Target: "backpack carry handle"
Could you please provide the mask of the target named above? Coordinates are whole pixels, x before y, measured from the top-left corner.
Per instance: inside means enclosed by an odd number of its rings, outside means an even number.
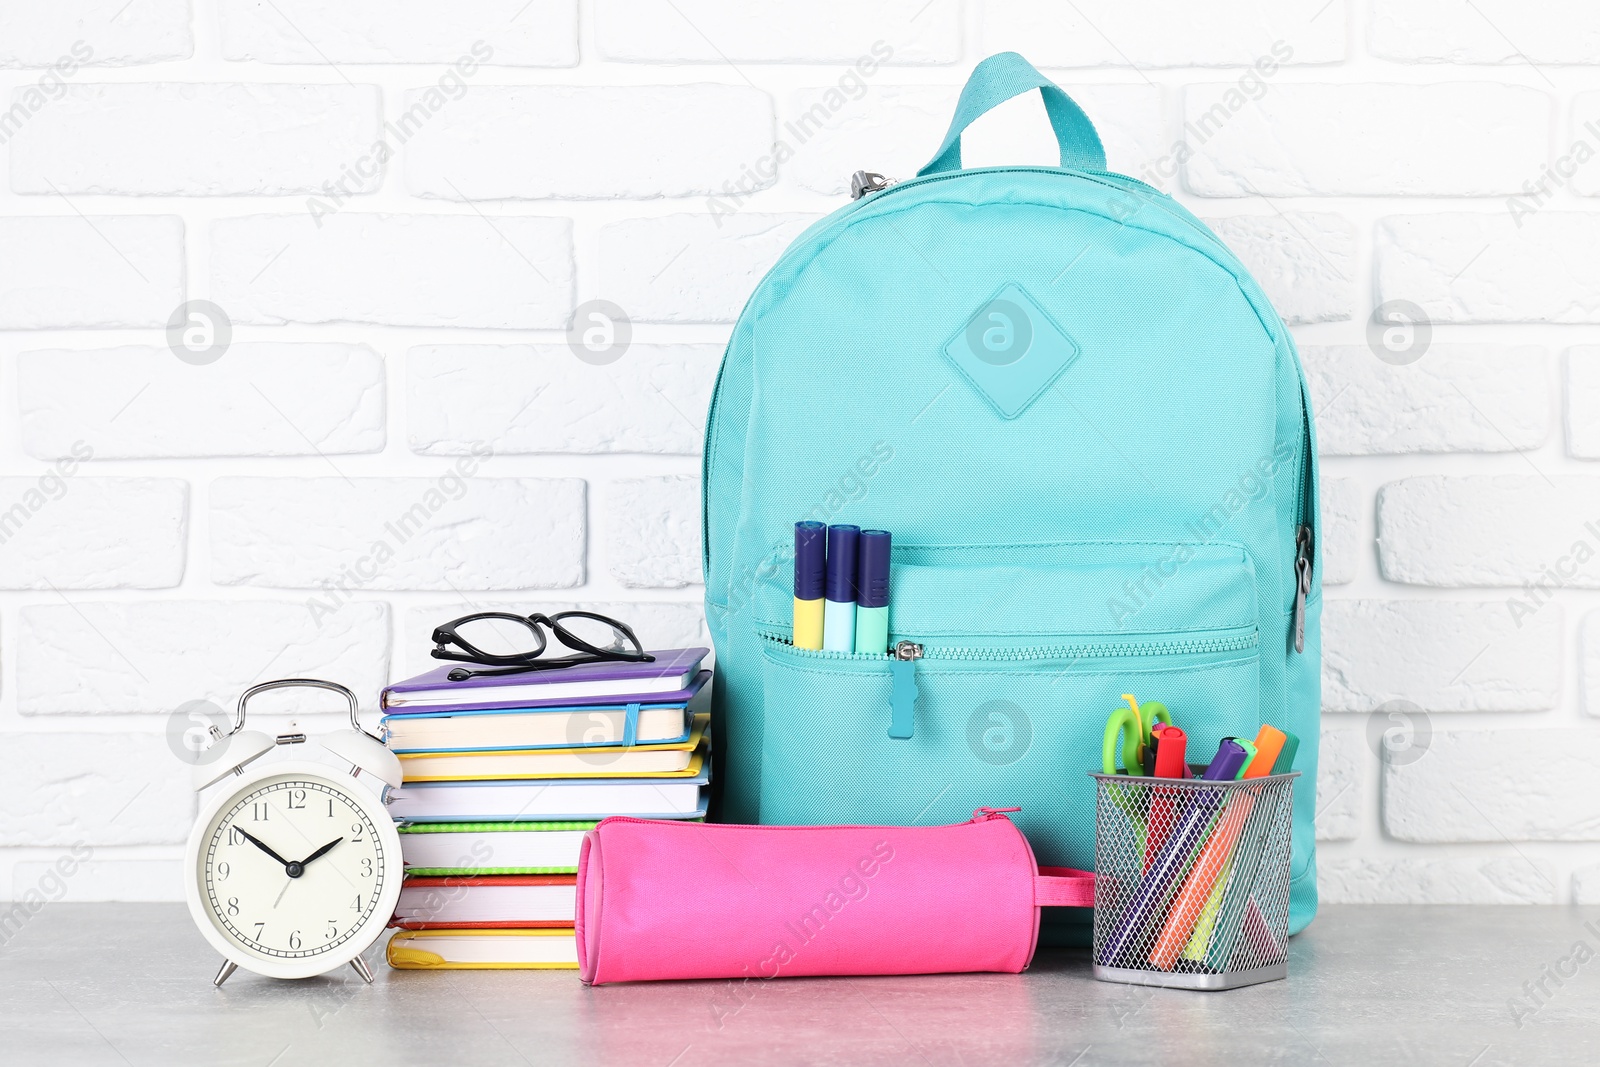
[[[998,105],[1032,89],[1039,89],[1059,144],[1062,168],[1104,171],[1106,163],[1103,145],[1092,123],[1082,109],[1061,89],[1016,52],[1004,52],[989,57],[977,64],[962,92],[951,125],[937,153],[916,175],[920,176],[961,169],[960,137],[964,130],[974,121]]]

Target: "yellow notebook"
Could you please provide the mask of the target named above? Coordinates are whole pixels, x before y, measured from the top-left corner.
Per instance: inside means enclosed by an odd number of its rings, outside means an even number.
[[[696,751],[705,741],[709,726],[709,715],[695,715],[688,738],[677,742],[631,746],[578,746],[565,748],[435,753],[399,753],[404,779],[408,782],[476,781],[515,779],[551,779],[641,777],[692,777],[697,774]]]
[[[578,963],[574,931],[571,927],[543,929],[447,930],[404,930],[396,932],[388,942],[386,955],[389,966],[398,969],[577,969]]]

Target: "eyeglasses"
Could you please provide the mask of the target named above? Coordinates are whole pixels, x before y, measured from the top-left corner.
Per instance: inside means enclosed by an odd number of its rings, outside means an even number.
[[[476,612],[436,627],[432,633],[433,658],[485,665],[488,669],[455,668],[446,675],[451,681],[556,669],[592,662],[651,662],[655,658],[644,651],[634,631],[623,622],[595,613],[574,610],[550,614],[536,613],[524,616],[501,612]],[[559,643],[574,651],[576,655],[540,659],[546,648],[545,628],[549,630]],[[494,653],[487,648],[512,649]]]

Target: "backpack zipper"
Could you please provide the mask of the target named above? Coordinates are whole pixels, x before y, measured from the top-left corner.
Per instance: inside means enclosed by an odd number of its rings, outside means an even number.
[[[969,646],[930,647],[910,640],[899,640],[889,652],[878,655],[822,650],[802,650],[806,656],[830,659],[887,660],[890,671],[889,720],[887,735],[892,740],[909,740],[914,736],[916,703],[920,694],[917,682],[917,661],[927,659],[966,662],[975,661],[1022,662],[1123,656],[1226,652],[1256,647],[1259,633],[1252,629],[1248,632],[1205,638],[1191,638],[1174,641],[1131,643],[1127,642],[1017,648],[984,648]],[[764,638],[794,648],[789,638],[772,631],[759,631]]]
[[[1302,463],[1297,486],[1297,511],[1299,518],[1296,534],[1294,567],[1295,595],[1291,621],[1291,630],[1294,651],[1298,654],[1304,652],[1306,602],[1311,590],[1315,555],[1315,534],[1314,523],[1315,507],[1314,464],[1312,452],[1311,412],[1303,383],[1301,389],[1302,411]]]
[[[1210,247],[1225,251],[1230,257],[1234,254],[1210,231],[1180,208],[1171,198],[1154,187],[1128,175],[1103,170],[1019,166],[964,169],[920,176],[903,180],[864,170],[855,171],[851,179],[851,200],[859,201],[892,188],[896,190],[978,173],[1037,173],[1071,175],[1120,192],[1140,192],[1148,194],[1163,213],[1183,223],[1204,239]]]
[[[1056,659],[1111,658],[1146,655],[1174,655],[1218,653],[1243,650],[1258,645],[1258,631],[1252,627],[1249,631],[1214,637],[1142,642],[1102,642],[1020,647],[938,646],[904,640],[896,642],[894,649],[879,656],[850,652],[793,648],[791,636],[772,630],[758,630],[759,636],[810,657],[845,660],[866,660],[885,658],[903,662],[922,660],[964,662],[988,660],[1004,662],[1033,662]]]
[[[891,185],[898,184],[898,179],[887,178],[880,173],[863,170],[858,170],[852,175],[850,183],[850,196],[852,201],[858,200],[868,194],[881,191]]]

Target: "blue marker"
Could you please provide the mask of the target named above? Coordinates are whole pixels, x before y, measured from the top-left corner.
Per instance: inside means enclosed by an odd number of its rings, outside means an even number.
[[[857,602],[854,649],[855,653],[887,654],[889,629],[888,615],[891,549],[891,534],[882,530],[861,530],[858,540]]]
[[[854,650],[856,627],[856,608],[857,552],[859,527],[852,525],[833,525],[828,527],[827,542],[823,649],[850,652]]]
[[[804,521],[795,523],[794,620],[793,643],[796,648],[818,650],[822,648],[824,632],[824,596],[826,528],[821,522]]]

